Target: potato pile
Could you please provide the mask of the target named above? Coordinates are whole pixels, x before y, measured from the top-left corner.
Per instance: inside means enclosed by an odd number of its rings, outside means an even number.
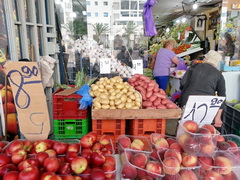
[[[141,103],[142,101],[140,93],[139,93],[131,86],[126,82],[123,82],[123,80],[120,76],[116,76],[116,77],[109,79],[107,77],[103,78],[100,78],[100,80],[94,84],[91,85],[90,96],[95,97],[93,101],[93,108],[96,109],[140,109],[141,107]]]
[[[153,80],[149,80],[151,79],[147,77],[139,74],[135,74],[132,78],[128,79],[129,84],[135,88],[135,89],[141,93],[143,101],[142,104],[143,107],[147,109],[176,109],[179,107],[166,97],[166,94],[164,90],[159,88],[158,84]]]

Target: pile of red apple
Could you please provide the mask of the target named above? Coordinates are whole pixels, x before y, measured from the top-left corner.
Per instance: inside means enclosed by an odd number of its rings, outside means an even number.
[[[240,177],[240,164],[237,160],[233,155],[226,151],[218,151],[213,157],[209,156],[201,157],[199,157],[199,161],[201,165],[201,169],[200,174],[203,179],[204,180],[214,179],[219,180],[238,180]]]
[[[162,167],[159,161],[153,158],[149,157],[149,154],[145,152],[135,151],[131,151],[133,150],[126,149],[124,153],[124,159],[121,159],[123,164],[122,165],[122,169],[121,174],[122,178],[127,179],[132,179],[147,180],[151,180],[161,178],[164,176],[163,173]]]
[[[91,132],[84,137],[83,137],[80,143],[75,143],[71,144],[47,139],[46,140],[38,141],[33,143],[27,140],[14,140],[5,147],[2,154],[0,154],[0,179],[7,180],[63,180],[100,179],[114,179],[116,162],[114,157],[109,155],[113,154],[113,149],[108,136],[104,135],[98,138],[95,133]],[[98,143],[100,145],[94,145]]]
[[[121,135],[120,137],[119,135],[117,142],[118,148],[118,152],[121,153],[125,150],[123,149],[130,149],[140,151],[152,151],[152,149],[149,143],[147,138],[138,136]]]
[[[207,124],[206,124],[201,127],[199,127],[197,123],[194,121],[189,120],[182,123],[180,121],[177,133],[177,140],[178,144],[182,147],[184,151],[190,154],[201,156],[209,155],[213,154],[216,149],[216,144],[218,140],[219,134],[218,132],[213,125]]]

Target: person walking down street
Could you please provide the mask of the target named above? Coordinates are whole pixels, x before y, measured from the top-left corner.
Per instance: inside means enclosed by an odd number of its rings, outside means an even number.
[[[179,106],[183,108],[186,104],[190,95],[205,95],[214,96],[216,95],[226,97],[226,93],[225,82],[224,78],[222,74],[217,68],[222,58],[221,54],[213,50],[211,50],[205,55],[204,62],[205,63],[200,64],[196,64],[187,70],[183,78],[181,79],[180,84],[180,89],[182,90],[181,95],[179,99]],[[222,122],[221,117],[224,105],[225,104],[223,104],[217,113],[217,114],[214,119],[214,126],[216,127],[220,127],[222,126]]]

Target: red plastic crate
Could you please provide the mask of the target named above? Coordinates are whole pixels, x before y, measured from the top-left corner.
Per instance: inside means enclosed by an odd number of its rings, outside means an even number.
[[[66,96],[60,95],[55,95],[58,93],[64,90],[60,88],[55,92],[53,94],[53,119],[87,119],[88,113],[87,115],[87,110],[79,110],[79,105],[80,107],[79,101],[82,97],[82,96],[75,94],[70,95]]]
[[[130,122],[130,134],[136,136],[144,136],[150,139],[150,135],[153,133],[156,133],[165,135],[166,123],[166,119],[135,119],[133,120],[129,120]]]
[[[105,134],[110,135],[108,136],[112,139],[115,150],[116,148],[116,142],[119,135],[125,134],[126,120],[124,119],[107,119],[102,120],[104,119],[99,120],[99,119],[97,120],[92,120],[92,131],[96,133],[97,135],[101,135]]]

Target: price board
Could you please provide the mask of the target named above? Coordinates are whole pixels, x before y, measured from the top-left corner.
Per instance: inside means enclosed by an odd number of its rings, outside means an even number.
[[[111,63],[111,59],[109,58],[101,58],[100,61],[100,74],[110,74],[111,72],[111,65],[110,67]]]
[[[191,120],[196,121],[199,125],[210,124],[211,124],[214,119],[215,115],[216,117],[217,112],[224,101],[225,99],[225,97],[215,96],[189,96],[183,115],[181,121]]]
[[[137,60],[132,60],[132,65],[133,65],[132,69],[132,73],[133,75],[136,74],[143,74],[143,60],[141,59]]]

